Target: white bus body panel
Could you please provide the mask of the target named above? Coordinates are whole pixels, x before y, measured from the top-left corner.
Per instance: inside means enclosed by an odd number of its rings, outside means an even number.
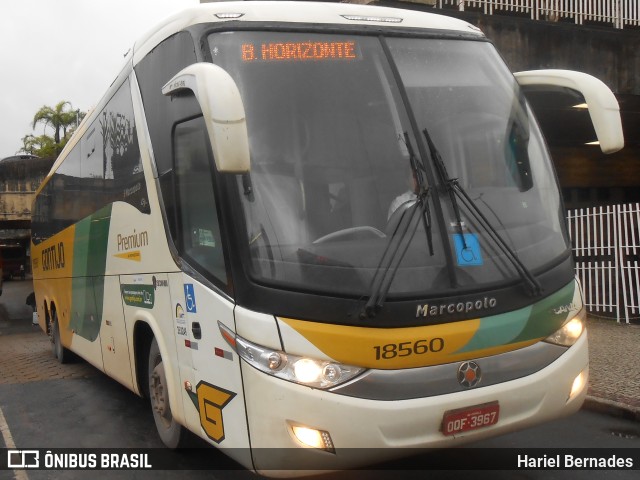
[[[171,334],[176,340],[177,357],[171,368],[180,379],[178,387],[184,408],[184,425],[216,447],[223,449],[231,449],[227,454],[244,465],[250,466],[249,435],[246,418],[244,393],[239,358],[221,335],[218,322],[235,331],[234,316],[234,303],[184,273],[169,274],[172,303],[171,308],[174,318]],[[199,325],[201,334],[196,338],[195,324]]]
[[[168,18],[160,25],[137,41],[134,47],[133,61],[135,65],[161,41],[191,25],[216,22],[221,23],[238,20],[244,23],[257,22],[299,23],[338,25],[364,25],[380,27],[389,26],[404,28],[414,28],[458,31],[475,34],[481,37],[485,36],[478,28],[464,21],[446,16],[416,11],[377,6],[368,6],[340,3],[336,4],[317,2],[270,2],[221,2],[201,5],[188,9]],[[237,18],[225,18],[224,14],[240,14]]]

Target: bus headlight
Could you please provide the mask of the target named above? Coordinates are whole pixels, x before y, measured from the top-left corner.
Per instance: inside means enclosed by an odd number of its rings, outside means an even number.
[[[288,354],[282,351],[277,351],[251,342],[237,335],[221,323],[217,322],[223,337],[236,352],[243,359],[252,366],[263,372],[285,380],[320,389],[328,389],[345,382],[362,373],[366,369],[324,360],[315,359]]]
[[[585,328],[586,310],[583,308],[576,316],[567,322],[558,330],[544,340],[546,342],[568,347],[573,345],[581,335]]]

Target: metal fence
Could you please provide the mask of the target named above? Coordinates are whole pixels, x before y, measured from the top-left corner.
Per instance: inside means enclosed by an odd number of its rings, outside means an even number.
[[[618,322],[623,320],[627,323],[640,315],[640,204],[630,204],[570,210],[567,216],[573,252],[576,260],[576,273],[582,284],[587,308],[590,312],[600,312],[615,316]]]
[[[503,13],[518,13],[528,15],[531,19],[553,21],[569,21],[580,25],[590,22],[609,24],[616,28],[622,29],[626,26],[640,26],[640,0],[635,0],[438,0],[437,7],[442,8],[454,8],[460,10],[472,10],[481,11],[486,14]]]

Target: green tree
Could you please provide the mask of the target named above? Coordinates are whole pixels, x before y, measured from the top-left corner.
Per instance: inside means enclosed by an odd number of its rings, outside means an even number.
[[[38,123],[43,123],[53,129],[54,133],[54,141],[59,152],[62,148],[62,140],[66,139],[67,130],[76,125],[77,117],[77,112],[73,110],[70,102],[66,101],[61,101],[52,108],[48,106],[42,106],[34,116],[32,128],[35,128]]]
[[[22,140],[23,145],[17,154],[22,152],[38,156],[43,158],[54,157],[57,155],[56,146],[52,137],[45,135],[35,136],[30,134],[23,137]]]
[[[23,146],[22,151],[43,157],[57,156],[61,151],[78,124],[84,117],[87,114],[73,109],[72,104],[68,101],[61,101],[54,106],[56,107],[44,106],[39,109],[34,116],[32,128],[35,129],[36,125],[41,123],[53,129],[53,138],[45,134],[40,136],[28,135],[23,138]]]

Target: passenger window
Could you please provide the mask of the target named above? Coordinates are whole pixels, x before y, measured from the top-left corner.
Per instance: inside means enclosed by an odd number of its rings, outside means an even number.
[[[204,120],[200,117],[179,124],[175,127],[173,137],[176,204],[178,219],[177,243],[180,253],[186,260],[207,277],[213,277],[224,284],[228,284],[214,189],[211,155]]]

